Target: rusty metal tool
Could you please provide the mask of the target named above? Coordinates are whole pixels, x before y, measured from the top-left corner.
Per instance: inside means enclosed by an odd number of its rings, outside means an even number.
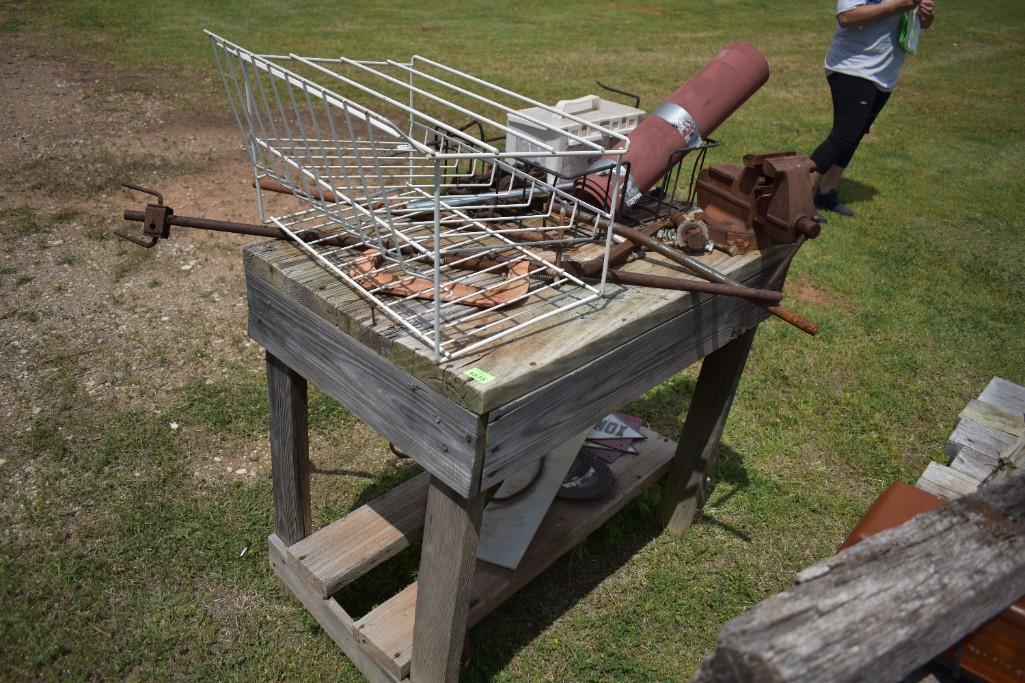
[[[622,284],[673,290],[725,295],[739,297],[758,303],[777,303],[782,300],[783,296],[782,292],[778,291],[710,282],[701,280],[689,280],[678,278],[641,273],[635,273],[614,269],[608,269],[607,276],[610,281]]]
[[[716,164],[702,171],[698,177],[696,188],[697,209],[689,213],[696,214],[694,220],[706,226],[710,240],[733,247],[740,253],[781,243],[793,243],[801,237],[815,238],[822,228],[814,219],[816,214],[812,199],[813,189],[811,174],[814,165],[808,158],[790,151],[745,154],[742,165]]]
[[[712,282],[740,287],[746,286],[695,259],[665,245],[655,238],[635,229],[618,224],[613,229],[630,242],[638,246],[642,246],[665,256],[676,263],[687,268],[696,274]],[[778,305],[770,305],[763,302],[752,301],[773,315],[811,335],[817,334],[818,326],[789,309]]]
[[[600,256],[584,261],[578,261],[566,259],[563,264],[567,271],[577,277],[599,277],[603,266],[604,259]],[[611,248],[608,262],[610,267],[624,263],[639,246],[627,239]],[[651,221],[637,228],[636,232],[652,238],[659,232],[672,226],[671,220],[666,218]]]

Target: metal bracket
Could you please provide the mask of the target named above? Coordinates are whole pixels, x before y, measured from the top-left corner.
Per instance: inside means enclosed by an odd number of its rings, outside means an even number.
[[[143,234],[146,238],[138,237],[121,230],[114,232],[118,237],[147,248],[154,247],[160,238],[168,238],[170,234],[170,218],[173,214],[173,209],[163,204],[162,194],[152,189],[131,183],[123,182],[123,187],[150,195],[156,198],[157,204],[148,203],[145,208],[143,224]]]

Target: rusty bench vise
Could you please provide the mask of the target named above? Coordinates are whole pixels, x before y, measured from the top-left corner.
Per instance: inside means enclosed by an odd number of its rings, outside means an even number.
[[[790,244],[816,237],[820,231],[813,202],[813,187],[811,175],[814,165],[809,158],[788,151],[744,155],[744,167],[728,164],[716,164],[702,171],[697,180],[696,203],[701,212],[695,218],[707,226],[707,239],[730,248],[731,253],[743,253],[777,244]]]

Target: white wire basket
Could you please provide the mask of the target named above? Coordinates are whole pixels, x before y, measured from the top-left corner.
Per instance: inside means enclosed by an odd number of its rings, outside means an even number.
[[[406,62],[255,54],[208,31],[219,71],[253,165],[261,220],[281,228],[309,255],[431,350],[439,363],[476,351],[504,336],[602,296],[618,196],[620,160],[630,144],[625,136],[419,55]],[[583,156],[601,157],[600,172],[611,180],[602,207],[573,196],[573,180],[545,173],[544,157]],[[584,244],[606,257],[600,280],[591,285],[558,266],[563,251]],[[301,209],[282,215],[270,215],[261,188],[270,182],[301,200]],[[537,134],[506,125],[510,114],[522,119],[524,107],[539,107],[576,124],[558,127],[546,120],[532,119]],[[521,139],[531,158],[494,146],[511,136]],[[571,144],[552,144],[561,135]]]

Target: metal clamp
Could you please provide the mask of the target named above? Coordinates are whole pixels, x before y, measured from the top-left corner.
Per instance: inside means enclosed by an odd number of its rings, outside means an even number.
[[[133,183],[123,182],[123,187],[150,195],[156,198],[157,204],[148,203],[145,208],[143,224],[143,234],[146,238],[138,237],[121,230],[115,231],[116,236],[146,248],[154,247],[160,238],[168,238],[170,233],[170,218],[173,214],[173,208],[163,205],[163,198],[160,192]]]

